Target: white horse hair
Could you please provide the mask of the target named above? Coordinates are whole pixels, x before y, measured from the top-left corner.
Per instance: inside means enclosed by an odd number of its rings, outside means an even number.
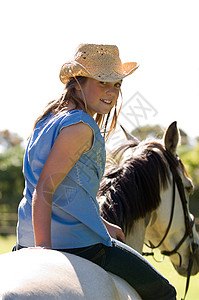
[[[33,300],[37,299],[44,300],[53,300],[57,299],[64,300],[78,300],[82,299],[91,300],[138,300],[142,300],[129,284],[122,279],[105,271],[97,265],[87,260],[74,255],[53,250],[38,249],[24,249],[11,253],[1,254],[0,259],[1,272],[0,275],[0,300]]]

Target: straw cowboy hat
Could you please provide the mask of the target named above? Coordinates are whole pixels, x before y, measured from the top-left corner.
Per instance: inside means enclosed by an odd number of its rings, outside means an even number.
[[[61,69],[60,74],[60,78],[61,82],[65,84],[71,77],[82,76],[89,77],[101,81],[110,82],[114,82],[122,79],[127,76],[131,74],[138,68],[138,64],[136,62],[132,62],[122,63],[119,57],[119,51],[116,45],[107,45],[85,44],[81,44],[78,48],[75,55],[74,60],[64,64]]]

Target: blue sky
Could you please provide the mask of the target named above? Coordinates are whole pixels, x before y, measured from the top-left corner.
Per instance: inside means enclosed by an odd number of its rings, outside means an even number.
[[[120,55],[123,62],[136,61],[141,65],[135,73],[124,80],[123,85],[124,111],[120,121],[130,132],[134,127],[149,124],[159,124],[166,128],[172,121],[178,121],[178,125],[193,138],[199,136],[198,125],[199,73],[199,45],[198,34],[199,24],[198,11],[199,5],[198,1],[172,0],[165,1],[155,0],[97,1],[37,0],[33,1],[25,0],[9,0],[0,2],[1,49],[0,62],[0,72],[1,86],[0,91],[1,107],[0,130],[8,129],[26,138],[31,131],[34,121],[49,101],[59,97],[63,90],[63,86],[59,79],[59,73],[61,65],[73,58],[76,47],[81,43],[93,43],[116,44],[120,50]],[[132,121],[127,123],[124,114],[126,108]],[[129,112],[134,111],[134,116]]]

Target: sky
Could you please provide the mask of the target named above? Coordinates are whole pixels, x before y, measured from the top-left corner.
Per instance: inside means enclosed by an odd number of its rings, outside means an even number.
[[[119,47],[122,62],[135,61],[140,65],[137,71],[125,79],[122,86],[123,104],[119,121],[127,130],[131,131],[139,126],[158,124],[166,128],[172,121],[177,121],[179,127],[183,130],[192,138],[199,137],[198,123],[199,115],[198,109],[199,91],[199,20],[198,16],[199,4],[198,0],[165,0],[141,0],[137,1],[131,0],[118,1],[108,0],[95,1],[89,0],[80,1],[54,0],[8,0],[4,1],[0,0],[1,51],[0,60],[0,100],[1,106],[0,131],[7,129],[26,139],[31,132],[35,120],[49,101],[60,97],[64,87],[59,78],[59,72],[62,65],[73,59],[77,46],[82,43],[115,44]]]

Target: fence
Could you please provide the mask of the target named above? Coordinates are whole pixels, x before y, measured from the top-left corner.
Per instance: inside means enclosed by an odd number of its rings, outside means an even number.
[[[0,213],[0,235],[7,235],[16,234],[16,226],[18,217],[17,213]]]
[[[16,234],[16,228],[17,220],[18,218],[17,213],[0,213],[0,235],[2,234],[7,235]],[[196,229],[199,234],[199,218],[196,218],[195,220],[196,228]]]

